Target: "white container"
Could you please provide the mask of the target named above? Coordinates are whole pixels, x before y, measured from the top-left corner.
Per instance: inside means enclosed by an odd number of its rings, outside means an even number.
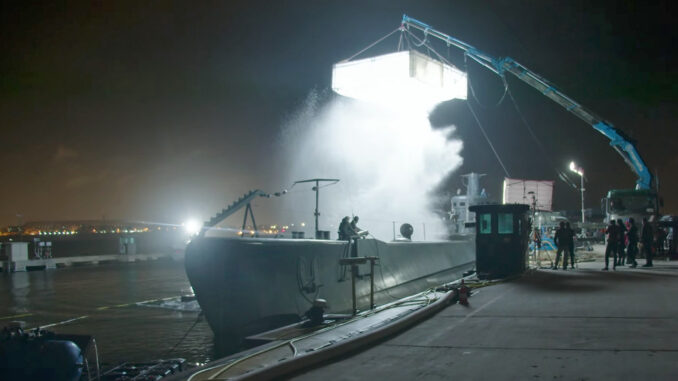
[[[4,244],[8,260],[13,262],[18,261],[28,261],[28,242],[7,242]]]

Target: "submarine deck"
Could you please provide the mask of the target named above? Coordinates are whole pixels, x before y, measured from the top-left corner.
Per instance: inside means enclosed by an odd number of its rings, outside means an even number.
[[[620,268],[616,271],[601,271],[602,262],[580,263],[577,270],[537,270],[529,272],[521,278],[476,290],[467,307],[457,304],[451,305],[426,321],[377,345],[316,368],[294,375],[294,380],[357,380],[374,379],[405,380],[419,379],[434,380],[462,379],[469,380],[500,379],[531,380],[560,379],[592,380],[605,379],[627,380],[650,379],[677,379],[678,371],[678,263],[656,260],[653,268]]]

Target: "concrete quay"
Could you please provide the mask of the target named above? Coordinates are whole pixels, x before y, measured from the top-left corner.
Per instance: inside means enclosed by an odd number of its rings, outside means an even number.
[[[179,253],[159,253],[137,254],[114,254],[61,257],[42,259],[12,260],[6,260],[0,261],[0,272],[9,272],[26,271],[30,269],[52,269],[82,265],[96,265],[105,263],[120,262],[131,262],[153,260],[165,258],[179,258],[183,257],[183,252]]]
[[[600,261],[581,263],[576,270],[532,270],[521,278],[478,289],[470,299],[470,306],[452,305],[420,324],[375,346],[293,376],[294,380],[448,380],[452,379],[467,380],[678,380],[678,262],[660,260],[651,268],[619,268],[615,271],[600,271],[605,265]]]

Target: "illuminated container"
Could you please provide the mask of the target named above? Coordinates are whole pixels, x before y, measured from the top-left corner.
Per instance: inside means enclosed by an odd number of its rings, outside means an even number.
[[[502,204],[517,204],[534,205],[537,210],[548,211],[552,211],[552,200],[554,181],[546,180],[530,180],[505,178],[503,184],[503,195]]]
[[[441,102],[453,99],[467,99],[467,77],[465,73],[454,67],[441,62],[416,51],[409,50],[358,60],[338,63],[333,66],[332,89],[340,95],[364,101],[373,102],[400,107],[401,105],[409,103],[423,105],[429,109]]]

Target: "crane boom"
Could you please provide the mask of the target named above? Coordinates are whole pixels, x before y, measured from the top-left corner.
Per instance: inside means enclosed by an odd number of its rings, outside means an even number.
[[[539,75],[509,57],[497,59],[460,40],[445,34],[420,21],[403,14],[402,27],[410,27],[422,31],[425,35],[429,35],[444,41],[446,44],[454,46],[464,51],[465,55],[503,78],[507,71],[512,74],[590,125],[610,140],[610,144],[621,156],[638,177],[636,181],[636,189],[652,189],[652,176],[631,139],[626,134],[561,92],[553,85]]]

